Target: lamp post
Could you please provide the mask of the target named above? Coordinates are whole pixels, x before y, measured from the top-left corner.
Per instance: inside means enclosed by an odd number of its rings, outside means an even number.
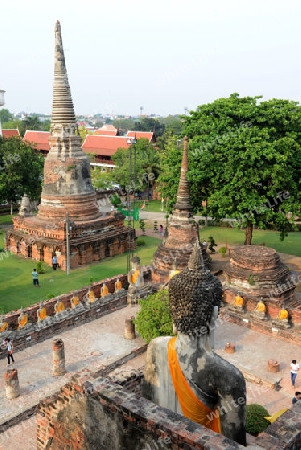
[[[0,89],[0,107],[4,106],[5,103],[4,96],[5,91]],[[1,121],[1,117],[0,119],[0,136],[2,136],[2,130]]]
[[[133,252],[134,248],[132,236],[132,230],[135,226],[135,217],[134,219],[135,211],[135,206],[136,184],[136,137],[127,139],[127,144],[129,144],[129,168],[128,179],[129,181],[127,191],[127,203],[128,225],[128,231],[127,254],[127,272],[129,272],[131,265],[131,259],[133,256]],[[131,206],[131,193],[133,196],[133,202]]]

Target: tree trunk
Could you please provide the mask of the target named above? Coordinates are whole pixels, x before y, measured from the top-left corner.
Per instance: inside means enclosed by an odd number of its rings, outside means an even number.
[[[252,237],[253,227],[253,223],[251,221],[247,221],[247,226],[245,234],[245,240],[244,245],[251,245]]]

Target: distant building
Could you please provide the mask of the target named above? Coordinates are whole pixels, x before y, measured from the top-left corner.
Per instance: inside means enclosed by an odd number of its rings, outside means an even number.
[[[50,148],[49,143],[49,137],[50,133],[46,131],[27,130],[24,136],[23,141],[29,143],[29,144],[34,146],[34,148],[46,157],[49,152]]]
[[[20,137],[20,134],[18,129],[2,129],[2,135],[4,139],[6,139],[14,137]]]

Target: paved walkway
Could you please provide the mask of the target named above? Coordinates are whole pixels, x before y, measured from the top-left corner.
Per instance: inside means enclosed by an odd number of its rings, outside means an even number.
[[[125,319],[137,312],[138,306],[124,308],[114,312],[112,314],[64,332],[60,336],[65,344],[67,374],[63,377],[57,378],[52,378],[52,343],[51,339],[28,348],[15,354],[16,366],[19,376],[21,391],[21,396],[10,401],[5,398],[3,375],[0,380],[0,422],[4,421],[55,392],[76,372],[88,368],[93,371],[98,370],[127,354],[134,349],[145,343],[140,337],[134,340],[125,340],[123,336]],[[248,383],[248,402],[261,404],[266,407],[271,414],[283,408],[291,406],[291,399],[295,390],[301,389],[301,375],[297,381],[295,389],[291,387],[290,382],[289,365],[292,358],[300,359],[301,347],[277,338],[272,338],[230,323],[218,323],[215,332],[215,349],[216,353],[233,363],[245,373],[252,374],[264,381],[263,385]],[[30,419],[0,434],[0,450],[33,450],[35,446],[35,419]],[[268,359],[278,359],[281,363],[281,371],[276,374],[267,372],[267,363]],[[141,368],[144,363],[143,355],[136,359],[128,362],[127,367]],[[237,351],[233,354],[227,354],[224,350],[225,342],[235,342]],[[266,383],[273,383],[280,380],[281,389],[277,391],[269,388]],[[3,374],[6,369],[6,360],[0,360],[0,370]]]

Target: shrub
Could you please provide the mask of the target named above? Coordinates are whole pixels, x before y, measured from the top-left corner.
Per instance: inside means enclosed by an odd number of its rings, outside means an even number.
[[[248,277],[248,283],[252,286],[256,285],[255,284],[255,280],[252,274],[251,273]]]
[[[172,335],[173,330],[172,321],[169,308],[169,299],[168,290],[161,290],[156,293],[147,297],[148,298],[139,300],[140,309],[134,322],[136,325],[138,332],[147,343],[156,337],[170,335]]]
[[[221,253],[223,257],[226,255],[227,249],[225,246],[222,246],[219,250],[218,249],[219,253]]]
[[[263,406],[256,404],[251,404],[246,406],[246,431],[251,434],[255,436],[264,431],[270,424],[268,420],[263,417],[271,416],[268,412]]]
[[[158,232],[158,225],[157,221],[154,221],[153,231],[156,232]]]
[[[145,246],[146,244],[145,240],[141,238],[137,238],[136,243],[137,246]]]
[[[37,264],[37,273],[39,274],[43,274],[45,273],[45,269],[43,267],[42,261],[38,261]]]

